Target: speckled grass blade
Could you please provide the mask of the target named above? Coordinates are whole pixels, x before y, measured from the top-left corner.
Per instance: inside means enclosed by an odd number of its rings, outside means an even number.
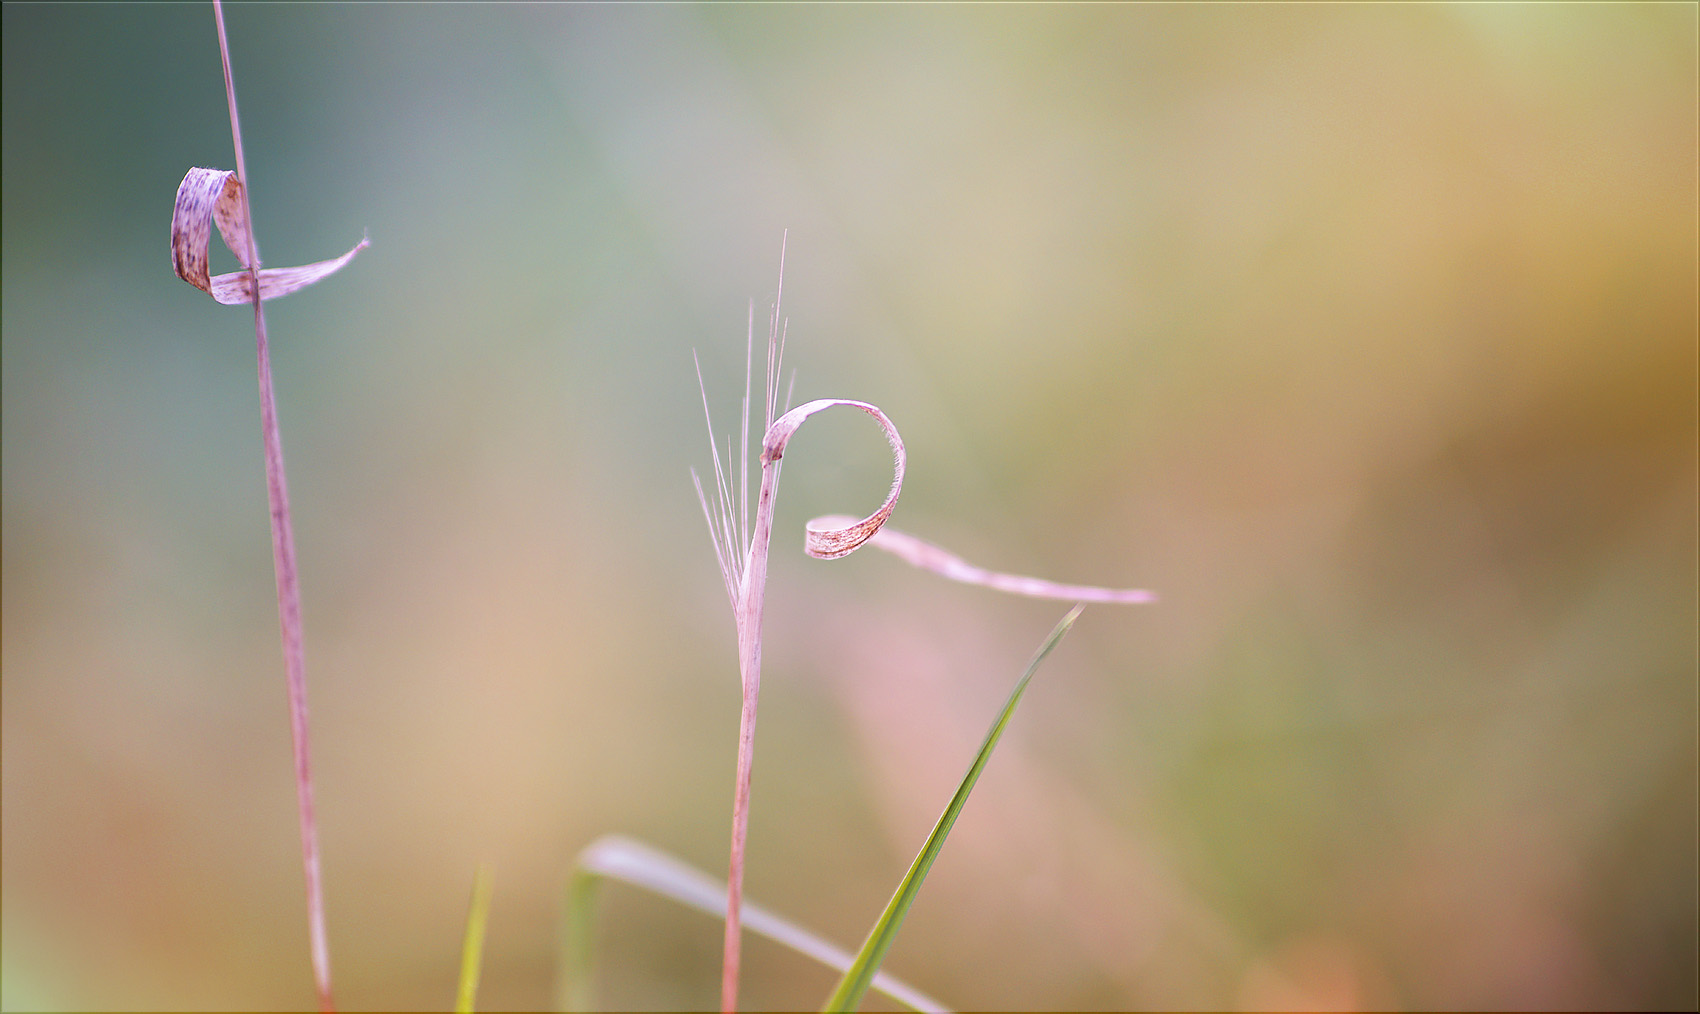
[[[1084,605],[1078,603],[1056,626],[1035,654],[996,719],[962,781],[850,967],[822,1010],[831,1012],[856,1010],[868,990],[924,880],[975,785],[1037,668],[1057,645],[1083,610]]]

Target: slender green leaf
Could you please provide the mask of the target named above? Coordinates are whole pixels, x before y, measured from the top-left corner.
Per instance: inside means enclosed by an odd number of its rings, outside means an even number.
[[[491,875],[489,865],[480,865],[476,872],[468,921],[464,938],[460,976],[457,992],[456,1008],[457,1014],[473,1014],[481,969],[482,953],[486,931],[491,892]]]
[[[558,1001],[564,1011],[585,1011],[597,1009],[592,985],[594,913],[598,888],[605,878],[624,882],[662,896],[721,920],[725,916],[726,883],[642,843],[615,834],[597,839],[580,854],[575,873],[568,888]],[[743,926],[841,972],[851,967],[852,955],[756,904],[746,902],[743,907]],[[918,1011],[941,1012],[947,1010],[936,1001],[893,978],[880,973],[870,985],[902,1005]]]
[[[582,855],[568,887],[563,925],[562,949],[559,964],[557,1004],[560,1010],[571,1012],[595,1010],[593,985],[595,909],[603,874],[588,867]],[[599,840],[587,849],[587,853],[603,844],[607,838]]]
[[[968,771],[850,967],[823,1008],[827,1012],[843,1012],[857,1009],[890,948],[924,880],[990,757],[1035,671],[1068,631],[1085,606],[1077,604],[1056,626],[1033,657],[988,733]]]

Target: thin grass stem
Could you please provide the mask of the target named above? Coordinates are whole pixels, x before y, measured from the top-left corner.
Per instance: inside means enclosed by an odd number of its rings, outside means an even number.
[[[311,771],[307,695],[299,583],[260,281],[260,262],[254,232],[247,174],[221,0],[213,0],[233,139],[237,177],[242,183],[243,212],[248,225],[246,241],[254,311],[263,440],[281,634],[286,673],[308,914],[311,961],[320,1011],[334,1011]]]
[[[846,406],[865,410],[879,421],[893,450],[895,467],[893,486],[884,505],[875,514],[838,531],[807,531],[806,551],[821,558],[836,558],[852,551],[882,526],[894,506],[904,471],[904,447],[891,421],[874,405],[843,399],[821,399],[787,411],[776,419],[785,331],[777,299],[768,334],[768,355],[764,394],[766,416],[759,460],[761,477],[751,528],[741,520],[747,515],[748,440],[740,455],[738,490],[729,490],[709,418],[711,454],[715,466],[718,510],[711,507],[693,471],[693,476],[729,594],[738,636],[741,688],[740,728],[728,874],[722,986],[722,1010],[728,1014],[736,1009],[741,953],[741,906],[753,768],[753,747],[761,674],[762,619],[777,486],[786,443],[806,418],[829,407]],[[743,432],[748,433],[751,352],[747,350]]]
[[[746,345],[746,379],[741,426],[740,484],[735,504],[726,508],[726,527],[736,531],[746,552],[739,572],[733,605],[739,641],[741,689],[740,728],[728,869],[727,902],[723,947],[722,1012],[730,1014],[736,1010],[741,962],[741,908],[753,770],[753,749],[761,673],[761,636],[768,554],[780,462],[777,456],[770,458],[765,449],[760,457],[761,488],[756,507],[754,530],[748,527],[749,424],[753,350],[753,306]],[[777,338],[783,328],[781,320],[785,242],[782,238],[779,285],[769,326],[764,399],[764,435],[774,422],[775,381],[779,368]]]

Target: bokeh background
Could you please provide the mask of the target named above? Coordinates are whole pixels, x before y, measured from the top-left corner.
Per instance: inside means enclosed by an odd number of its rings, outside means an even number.
[[[734,631],[688,471],[709,466],[693,349],[722,435],[735,428],[748,318],[765,321],[783,268],[796,401],[835,395],[879,403],[905,435],[911,468],[893,523],[997,569],[1161,592],[1154,607],[1091,608],[1039,676],[900,937],[887,968],[960,1008],[1693,1008],[1697,1001],[1696,8],[1677,4],[1576,6],[682,7],[232,6],[228,18],[259,239],[268,265],[330,258],[369,231],[373,245],[340,275],[268,309],[304,588],[315,757],[336,990],[345,1009],[448,1006],[474,867],[495,866],[483,1008],[549,1006],[561,895],[576,852],[604,832],[630,833],[716,874],[725,866],[738,705]],[[4,1007],[285,1009],[312,1005],[248,309],[220,307],[171,275],[166,242],[173,192],[190,165],[233,165],[212,13],[205,6],[4,6],[3,648]],[[871,925],[1029,655],[1065,608],[945,583],[874,552],[824,564],[799,552],[804,518],[875,507],[890,477],[886,446],[865,416],[840,411],[809,422],[788,454],[771,578],[749,895],[851,947]],[[599,986],[609,1007],[699,1008],[717,1003],[718,924],[616,885],[604,892]],[[750,1007],[815,1007],[834,976],[762,940],[750,942],[743,997]]]

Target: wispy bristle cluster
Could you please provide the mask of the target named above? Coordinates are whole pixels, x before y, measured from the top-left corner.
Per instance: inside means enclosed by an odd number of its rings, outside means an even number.
[[[754,318],[753,300],[748,311],[746,356],[746,383],[743,397],[738,462],[738,479],[735,486],[727,473],[733,458],[730,440],[724,463],[719,452],[699,360],[695,360],[710,442],[711,458],[714,467],[716,497],[711,504],[694,469],[693,481],[708,524],[720,571],[735,612],[738,607],[750,547],[749,522],[750,409],[753,372]],[[787,325],[780,313],[783,288],[784,247],[782,242],[779,288],[773,305],[768,329],[763,434],[781,413],[778,391]],[[788,390],[785,404],[788,409],[790,395]]]

